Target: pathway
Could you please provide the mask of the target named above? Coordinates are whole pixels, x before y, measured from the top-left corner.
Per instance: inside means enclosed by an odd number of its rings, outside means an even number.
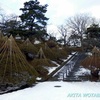
[[[76,81],[74,80],[79,81],[80,81],[76,75],[75,77],[75,73],[79,70],[80,66],[80,62],[86,57],[85,53],[79,53],[77,54],[69,61],[57,72],[53,75],[52,80],[60,80],[73,81],[71,80]],[[83,78],[83,80],[84,80],[84,79]]]

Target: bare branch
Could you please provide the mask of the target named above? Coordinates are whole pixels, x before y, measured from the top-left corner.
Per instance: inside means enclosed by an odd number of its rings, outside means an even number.
[[[64,43],[65,46],[66,44],[68,34],[68,30],[66,26],[67,25],[62,25],[58,26],[58,31],[61,35]]]

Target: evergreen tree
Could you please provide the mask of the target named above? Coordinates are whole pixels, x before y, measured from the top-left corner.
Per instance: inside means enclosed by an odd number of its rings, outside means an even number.
[[[89,25],[91,26],[87,28],[87,34],[89,34],[89,37],[94,38],[100,38],[100,28],[99,24],[91,24],[93,25]]]
[[[22,33],[21,29],[22,31],[21,27],[20,29],[21,21],[17,19],[20,18],[15,15],[11,15],[9,16],[4,16],[2,20],[0,22],[0,30],[4,33],[2,34],[8,35],[8,36],[12,34],[14,36],[15,36],[20,33]]]
[[[17,36],[15,35],[19,34],[20,21],[14,20],[8,20],[10,21],[6,21],[6,22],[1,25],[3,26],[0,26],[0,28],[4,29],[2,30],[5,34],[6,32],[6,35],[11,35],[12,33],[13,36]]]
[[[47,6],[49,5],[45,4],[47,5],[40,5],[40,2],[37,0],[30,0],[29,2],[25,2],[24,4],[24,8],[19,9],[23,11],[21,12],[23,12],[21,16],[18,16],[21,18],[22,24],[23,29],[26,30],[26,31],[28,35],[31,35],[38,34],[35,36],[40,35],[41,35],[41,32],[43,37],[43,34],[46,34],[46,27],[48,18],[44,16],[46,15],[45,14],[47,11]]]

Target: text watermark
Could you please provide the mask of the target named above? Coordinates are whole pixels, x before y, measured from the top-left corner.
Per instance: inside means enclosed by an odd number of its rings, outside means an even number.
[[[92,97],[96,98],[100,98],[100,93],[69,93],[67,96],[67,97],[72,98],[84,97],[85,98],[94,98]]]

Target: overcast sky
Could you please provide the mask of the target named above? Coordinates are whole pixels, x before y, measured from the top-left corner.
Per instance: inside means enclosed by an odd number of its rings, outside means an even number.
[[[49,26],[49,28],[55,27],[57,25],[63,24],[65,20],[66,19],[71,16],[73,16],[78,13],[88,13],[97,18],[100,18],[100,0],[37,0],[40,1],[41,4],[48,4],[49,6],[48,5],[48,10],[46,14],[46,17],[50,18],[48,22]],[[21,15],[22,12],[19,9],[23,7],[23,3],[27,1],[30,1],[28,0],[0,0],[0,7],[5,10],[6,13],[8,14],[15,13],[17,15]]]

